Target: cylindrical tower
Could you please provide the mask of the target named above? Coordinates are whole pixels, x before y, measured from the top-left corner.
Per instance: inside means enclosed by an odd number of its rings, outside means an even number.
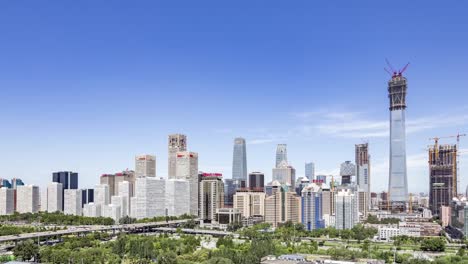
[[[408,199],[407,173],[406,156],[406,144],[405,121],[406,98],[407,88],[407,79],[400,74],[394,74],[388,84],[388,88],[390,104],[390,156],[389,179],[389,198],[390,202],[404,205]]]

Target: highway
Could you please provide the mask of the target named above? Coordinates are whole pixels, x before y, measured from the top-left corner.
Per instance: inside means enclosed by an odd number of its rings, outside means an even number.
[[[28,233],[16,235],[0,236],[0,243],[5,242],[13,242],[30,239],[48,237],[58,236],[62,235],[81,234],[95,232],[104,232],[111,231],[115,232],[140,230],[146,230],[150,231],[151,228],[173,225],[181,224],[186,222],[189,220],[176,220],[172,221],[151,222],[147,223],[125,224],[120,225],[98,226],[94,225],[86,226],[69,226],[68,229],[63,230]]]

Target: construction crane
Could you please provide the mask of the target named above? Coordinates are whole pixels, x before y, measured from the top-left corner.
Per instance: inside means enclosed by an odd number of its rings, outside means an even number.
[[[406,71],[406,70],[410,63],[408,62],[403,68],[399,70],[395,70],[388,60],[389,59],[385,59],[388,67],[390,68],[388,69],[384,67],[384,70],[392,76],[392,78],[394,77],[401,76],[404,71]]]

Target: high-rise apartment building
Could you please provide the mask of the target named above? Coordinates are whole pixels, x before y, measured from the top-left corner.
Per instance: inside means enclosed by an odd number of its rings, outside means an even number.
[[[109,185],[105,184],[99,184],[101,185],[96,185],[94,189],[94,196],[95,194],[94,200],[94,204],[101,205],[105,205],[109,204],[110,200],[109,191]]]
[[[369,193],[362,190],[358,190],[357,195],[358,193],[358,211],[362,218],[365,219],[367,218],[368,214],[370,201],[369,200]]]
[[[429,148],[429,170],[430,176],[429,203],[432,214],[440,216],[440,210],[441,206],[449,206],[453,198],[457,196],[457,145],[439,145],[437,144]]]
[[[287,145],[285,144],[279,144],[277,145],[276,156],[276,160],[275,167],[279,167],[282,162],[285,161],[287,164]]]
[[[25,185],[21,186],[17,186],[17,204],[16,211],[19,213],[36,213],[39,211],[40,203],[39,204],[40,198],[39,187],[34,185]]]
[[[309,179],[309,180],[311,183],[314,179],[315,181],[315,164],[312,162],[306,162],[305,165],[305,177]]]
[[[139,155],[135,157],[135,177],[140,177],[145,176],[152,177],[156,177],[156,156],[148,155]]]
[[[320,186],[315,183],[311,183],[302,190],[301,199],[301,207],[302,223],[307,230],[309,231],[317,229],[324,228],[323,211],[323,206],[322,191]]]
[[[278,181],[282,184],[285,184],[289,186],[290,186],[294,191],[296,178],[295,174],[295,170],[292,166],[288,165],[287,161],[283,160],[276,168],[273,168],[272,173],[272,177],[273,181]]]
[[[370,157],[368,149],[368,143],[363,144],[355,144],[355,151],[356,173],[357,183],[359,190],[363,191],[367,193],[367,198],[369,209],[371,204],[370,189]]]
[[[82,214],[82,190],[76,189],[66,189],[64,192],[64,202],[65,200],[64,214],[69,215],[76,215],[81,216]]]
[[[352,180],[352,176],[356,175],[355,174],[355,171],[356,169],[354,164],[350,161],[346,161],[340,165],[340,175],[342,180],[341,183],[343,185],[350,185]]]
[[[59,212],[63,211],[62,208],[63,203],[64,205],[63,197],[64,199],[63,192],[63,187],[62,183],[54,182],[51,183],[47,185],[47,211],[50,212]]]
[[[9,215],[14,213],[14,190],[10,188],[6,187],[1,187],[0,190],[0,215]]]
[[[101,215],[102,208],[106,205],[96,204],[92,202],[84,205],[83,210],[83,216],[90,217],[101,217],[102,213]]]
[[[149,218],[159,216],[165,216],[165,180],[160,178],[152,177],[142,177],[136,179],[135,188],[135,194],[134,198],[131,198],[131,212],[133,212],[132,217],[139,219],[145,218]]]
[[[187,151],[187,147],[186,136],[182,134],[173,134],[168,136],[168,178],[176,178],[176,168],[177,152],[182,152]]]
[[[273,182],[274,186],[272,186],[272,195],[266,197],[265,202],[265,222],[270,224],[274,227],[278,227],[279,224],[289,221],[293,223],[300,223],[301,219],[301,198],[294,192],[287,191],[286,189],[277,182]]]
[[[232,207],[239,210],[243,218],[257,217],[258,216],[264,217],[265,211],[265,202],[266,194],[262,191],[239,190],[241,191],[237,191],[233,198],[234,202]]]
[[[105,205],[101,207],[102,215],[103,217],[107,217],[111,218],[116,222],[118,222],[121,217],[122,213],[121,212],[121,208],[119,205],[109,204],[110,205]]]
[[[175,177],[172,177],[172,179],[176,179],[185,180],[189,181],[190,187],[189,193],[190,197],[190,215],[198,215],[199,184],[198,175],[198,154],[194,152],[183,151],[176,153],[176,172]]]
[[[122,203],[121,210],[122,216],[129,216],[131,211],[131,206],[130,199],[133,195],[133,184],[127,181],[123,181],[119,183],[119,189],[118,196],[122,198],[124,200]],[[123,203],[124,204],[126,205],[124,207]]]
[[[358,198],[356,194],[350,189],[343,189],[338,190],[335,196],[336,213],[335,224],[336,229],[350,229],[359,222],[358,209]]]
[[[336,215],[336,208],[335,201],[336,203],[335,196],[336,192],[332,189],[327,187],[323,187],[322,190],[322,211],[323,215],[333,216]]]
[[[190,195],[190,187],[191,182],[187,180],[179,179],[166,179],[165,182],[165,213],[170,216],[180,216],[186,214],[193,214],[191,211],[191,203],[193,202]],[[198,201],[198,199],[195,200]]]
[[[200,189],[199,193],[200,197],[199,199],[200,213],[199,218],[206,223],[211,223],[215,218],[216,211],[224,206],[224,184],[222,180],[222,174],[218,173],[203,173],[200,184]]]
[[[248,188],[251,190],[256,190],[263,191],[265,186],[264,179],[264,174],[260,172],[251,172],[253,173],[249,173],[248,180]]]
[[[232,174],[232,179],[237,180],[242,180],[247,181],[247,164],[246,143],[244,138],[235,138],[234,141],[233,153]]]
[[[112,196],[111,199],[111,204],[108,206],[113,206],[113,208],[109,208],[109,207],[106,208],[107,212],[107,214],[112,214],[108,217],[112,217],[115,221],[115,219],[120,218],[127,216],[128,216],[129,208],[127,197],[123,197],[123,196],[118,195],[116,196]],[[119,214],[117,218],[113,213],[116,212],[116,210],[121,214]],[[118,207],[120,209],[116,209]]]
[[[60,172],[54,172],[52,176],[52,182],[61,183],[62,185],[62,194],[61,192],[62,199],[62,203],[61,210],[59,211],[63,211],[64,207],[64,198],[63,200],[64,194],[64,190],[67,189],[78,189],[78,173],[74,172],[66,171],[62,171]]]
[[[406,143],[405,120],[406,99],[407,85],[407,79],[400,74],[402,73],[394,73],[392,77],[388,82],[388,87],[390,107],[390,156],[389,179],[389,199],[392,204],[399,207],[402,206],[404,207],[408,199],[407,173],[406,154]]]

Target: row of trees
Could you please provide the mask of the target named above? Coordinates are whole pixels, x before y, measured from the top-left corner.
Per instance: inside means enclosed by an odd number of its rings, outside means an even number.
[[[15,235],[25,233],[29,233],[41,231],[43,231],[47,230],[43,227],[20,226],[14,225],[4,225],[0,224],[0,236],[13,235]]]
[[[62,213],[58,212],[51,213],[47,212],[31,213],[25,213],[21,214],[16,212],[12,215],[6,215],[0,216],[0,222],[8,222],[12,221],[14,222],[37,223],[41,223],[47,225],[110,225],[114,224],[114,220],[112,218],[100,217],[89,217],[70,215],[66,215]]]

